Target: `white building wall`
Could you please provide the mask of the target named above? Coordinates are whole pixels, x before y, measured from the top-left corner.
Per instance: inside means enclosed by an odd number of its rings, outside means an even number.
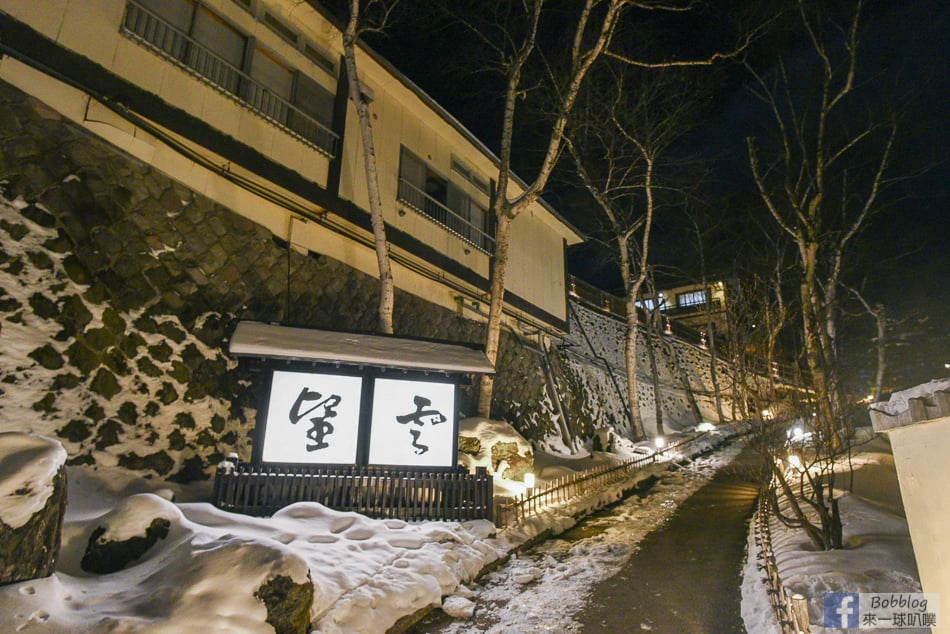
[[[253,148],[265,156],[288,167],[322,187],[326,187],[330,164],[328,157],[262,118],[222,91],[119,32],[127,4],[124,0],[44,0],[38,3],[19,0],[0,0],[0,8],[53,40]],[[469,139],[452,119],[431,105],[413,88],[369,55],[360,50],[359,63],[363,79],[373,92],[372,113],[384,215],[387,222],[488,280],[490,273],[490,256],[420,214],[397,206],[400,147],[405,145],[444,177],[465,186],[465,180],[452,172],[451,163],[454,154],[487,181],[497,177],[495,158]],[[564,242],[577,243],[581,237],[539,203],[517,218],[512,230],[512,259],[507,279],[509,291],[549,314],[566,321]],[[156,140],[113,114],[96,122],[88,114],[97,104],[84,95],[57,87],[55,80],[41,79],[48,86],[36,88],[41,75],[21,65],[5,63],[5,79],[29,92],[56,94],[50,105],[174,177],[225,204],[248,197],[226,189],[235,187],[173,156]],[[207,0],[203,3],[276,55],[335,94],[338,80],[232,0]],[[309,5],[294,0],[258,3],[291,24],[338,65],[342,51],[339,32]],[[369,210],[357,116],[351,103],[340,148],[342,165],[339,196]],[[375,259],[368,245],[341,247],[339,240],[314,227],[306,232],[308,243],[297,245],[339,259],[368,273],[375,274]],[[403,289],[445,306],[454,305],[457,290],[403,270],[396,273],[396,282]],[[234,209],[273,229],[278,237],[289,238],[291,214],[251,200]],[[211,153],[194,145],[194,149],[215,160]],[[520,192],[514,184],[508,195]]]
[[[936,593],[944,597],[950,597],[950,519],[950,498],[947,494],[948,475],[946,466],[947,449],[950,445],[950,416],[886,430],[892,446],[903,501],[923,592]],[[950,632],[950,627],[944,614],[941,627],[932,629],[935,633]]]

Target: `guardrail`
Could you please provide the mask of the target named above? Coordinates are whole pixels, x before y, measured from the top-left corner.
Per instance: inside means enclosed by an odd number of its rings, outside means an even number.
[[[772,548],[768,504],[766,499],[767,493],[762,492],[759,497],[758,506],[754,520],[754,536],[758,551],[757,556],[758,568],[764,572],[766,579],[767,591],[772,608],[783,634],[809,634],[810,630],[807,601],[802,595],[795,593],[790,595],[781,580]]]
[[[428,218],[485,253],[490,253],[493,247],[494,241],[493,237],[485,231],[483,226],[477,225],[457,211],[452,209],[423,191],[405,179],[399,179],[397,201]],[[481,211],[483,217],[488,211]]]
[[[582,472],[563,476],[546,484],[545,488],[540,488],[525,493],[509,502],[498,504],[495,510],[495,522],[497,526],[510,526],[524,522],[527,518],[538,513],[548,506],[569,501],[574,498],[588,495],[593,491],[628,478],[631,473],[647,464],[654,464],[657,460],[657,456],[705,436],[710,432],[702,432],[696,435],[666,447],[648,456],[627,460],[616,465],[607,465],[595,467]]]

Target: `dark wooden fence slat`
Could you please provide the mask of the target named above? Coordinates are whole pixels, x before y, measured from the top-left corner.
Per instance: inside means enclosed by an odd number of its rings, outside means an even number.
[[[406,520],[438,519],[463,521],[494,518],[493,482],[486,469],[479,469],[473,474],[466,472],[430,472],[361,467],[328,468],[324,467],[305,468],[241,463],[230,469],[218,469],[213,486],[213,503],[222,509],[254,515],[268,515],[289,504],[301,501],[313,501],[338,510],[353,511],[380,518],[398,518]],[[534,500],[529,500],[532,509],[539,503]]]

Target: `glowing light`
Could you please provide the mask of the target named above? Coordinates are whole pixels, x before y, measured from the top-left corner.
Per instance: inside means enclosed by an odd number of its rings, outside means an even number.
[[[347,464],[356,462],[362,388],[362,379],[357,376],[313,372],[275,371],[272,378],[270,397],[266,415],[262,454],[262,461],[315,464]],[[327,396],[336,396],[331,400],[301,401],[297,408],[306,413],[299,425],[289,416],[301,394],[306,394],[311,391]],[[318,419],[319,423],[313,423],[312,437],[307,434],[312,419]],[[318,450],[308,451],[307,446],[319,446]]]
[[[788,456],[788,461],[791,466],[796,469],[801,470],[802,468],[802,464],[799,456],[793,454]]]
[[[661,436],[657,436],[655,439],[655,444],[658,449],[662,449],[665,445],[666,444],[665,439]]]
[[[772,418],[772,413],[770,409],[763,409],[762,411],[762,415],[763,419],[768,420]]]
[[[697,431],[702,432],[707,432],[715,430],[715,425],[710,422],[702,422],[696,427]]]
[[[792,438],[795,440],[800,440],[804,437],[804,433],[802,427],[795,427],[792,431]]]
[[[535,474],[530,472],[525,474],[524,475],[524,483],[526,488],[530,490],[535,487]]]
[[[455,434],[454,423],[449,417],[455,409],[455,385],[451,383],[376,378],[374,382],[374,396],[369,441],[369,465],[443,466],[453,466],[453,448],[457,442]],[[413,414],[415,409],[418,416],[417,422],[400,422],[397,417]]]

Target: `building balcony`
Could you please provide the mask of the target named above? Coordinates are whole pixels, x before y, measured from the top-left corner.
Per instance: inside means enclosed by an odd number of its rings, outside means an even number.
[[[339,139],[337,134],[283,98],[274,93],[261,83],[220,57],[214,52],[136,2],[129,2],[121,29],[122,34],[190,73],[269,122],[331,159],[337,155]]]
[[[405,179],[400,179],[397,197],[399,203],[421,214],[473,246],[480,251],[490,253],[493,247],[494,239],[484,228],[475,224],[465,217],[429,195]]]

